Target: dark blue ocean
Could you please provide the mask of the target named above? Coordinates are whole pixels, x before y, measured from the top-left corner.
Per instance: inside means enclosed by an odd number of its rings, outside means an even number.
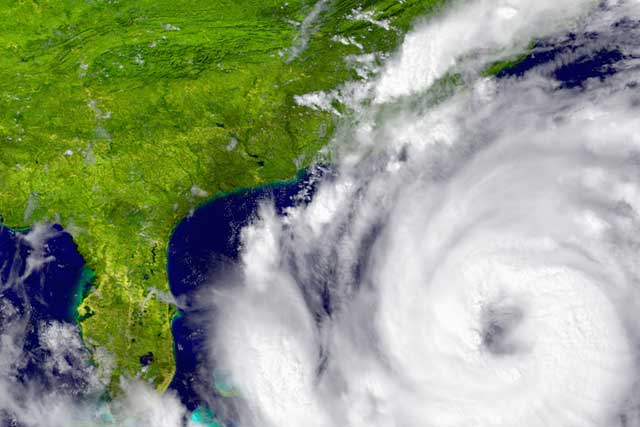
[[[193,300],[209,279],[227,268],[232,268],[238,257],[239,231],[255,217],[260,202],[271,200],[280,214],[286,208],[309,200],[313,191],[312,178],[308,173],[301,173],[294,180],[257,188],[241,190],[207,202],[175,227],[169,245],[168,272],[171,291],[178,300],[185,302],[188,307],[179,311],[172,324],[176,362],[176,372],[170,387],[193,414],[192,420],[207,426],[214,426],[219,419],[229,426],[233,425],[233,415],[222,409],[233,407],[226,401],[225,384],[210,373],[215,368],[207,364],[204,348],[207,331],[203,330],[202,315],[206,315],[206,307]],[[22,351],[25,357],[16,367],[16,381],[26,388],[37,383],[44,393],[71,390],[83,399],[85,387],[79,374],[84,366],[75,366],[77,373],[44,372],[45,361],[52,356],[41,341],[42,329],[53,322],[77,327],[77,307],[90,288],[93,273],[85,267],[85,262],[70,234],[57,224],[40,224],[36,248],[25,238],[31,230],[16,231],[0,225],[0,332],[15,330],[16,325],[20,326]],[[20,426],[11,414],[0,413],[0,425]],[[48,260],[30,271],[29,265],[35,260]]]
[[[197,290],[211,286],[212,278],[232,271],[238,259],[240,231],[255,216],[260,201],[272,199],[279,213],[297,202],[295,196],[306,189],[310,198],[314,192],[309,180],[309,175],[305,174],[292,182],[239,191],[213,200],[203,205],[176,227],[170,241],[168,264],[169,280],[172,294],[188,308],[180,311],[172,326],[175,341],[176,373],[170,388],[176,391],[186,406],[191,410],[211,409],[221,423],[231,427],[234,423],[234,409],[232,399],[226,395],[223,381],[215,376],[215,369],[206,358],[205,341],[210,332],[204,329],[204,318],[211,318],[210,306],[191,299],[194,295],[198,295]],[[616,73],[616,64],[625,58],[617,48],[614,40],[601,41],[603,48],[594,52],[591,45],[594,41],[599,40],[600,34],[571,34],[561,39],[541,40],[531,47],[530,52],[514,67],[501,71],[497,79],[517,79],[530,72],[536,72],[554,78],[558,83],[558,90],[571,89],[580,90],[592,79],[601,81]],[[631,27],[638,26],[635,22],[617,22],[615,34],[623,35]]]
[[[315,174],[302,173],[295,180],[257,188],[241,190],[206,202],[176,226],[169,242],[168,275],[171,291],[182,308],[172,323],[176,361],[176,373],[170,386],[188,409],[195,412],[194,418],[213,425],[213,418],[227,426],[233,426],[235,417],[233,401],[222,377],[218,376],[213,362],[206,357],[206,339],[210,334],[203,319],[211,318],[211,305],[199,300],[202,290],[213,285],[212,278],[233,271],[238,260],[240,232],[255,216],[261,201],[271,200],[281,215],[286,208],[299,203],[308,203],[313,194]],[[77,375],[62,373],[53,376],[43,371],[44,361],[50,356],[41,343],[41,328],[51,322],[76,325],[75,311],[92,278],[71,236],[58,225],[48,224],[38,247],[34,247],[24,238],[28,231],[14,231],[0,225],[0,333],[17,326],[22,332],[23,360],[16,364],[16,390],[35,379],[47,390],[83,390]],[[603,80],[616,73],[618,64],[625,57],[616,47],[615,37],[622,37],[639,23],[623,21],[615,23],[614,39],[602,40],[600,34],[569,34],[560,39],[538,41],[518,64],[497,74],[499,79],[517,79],[530,72],[538,72],[558,80],[558,89],[580,90],[590,81]],[[28,261],[33,254],[47,260],[41,267],[30,270]],[[9,415],[0,413],[0,423],[6,426]],[[594,43],[602,45],[601,49],[592,49]]]
[[[216,369],[207,358],[206,340],[210,333],[205,327],[212,315],[210,302],[196,300],[203,297],[198,291],[212,286],[212,279],[233,270],[238,260],[241,230],[255,218],[261,202],[273,203],[278,214],[282,214],[286,208],[309,201],[313,194],[315,181],[322,173],[317,172],[313,176],[305,172],[298,175],[297,179],[257,188],[241,190],[212,200],[199,207],[193,214],[182,221],[175,227],[169,243],[168,273],[171,292],[182,307],[172,324],[176,362],[176,373],[169,388],[176,391],[187,408],[191,411],[202,410],[215,412],[218,420],[227,426],[233,426],[234,414],[233,400],[225,386],[224,379],[216,375]]]
[[[13,377],[9,381],[13,382],[13,390],[16,395],[35,384],[45,392],[80,394],[86,388],[81,373],[72,371],[58,371],[45,363],[52,355],[46,345],[41,342],[43,329],[57,323],[75,326],[77,308],[93,276],[92,272],[86,269],[84,261],[71,236],[56,224],[40,224],[37,233],[28,234],[30,230],[15,231],[0,225],[0,332],[9,333],[17,346],[21,347],[22,353],[18,360],[12,361]],[[11,414],[0,414],[1,425],[19,425],[10,423]],[[74,363],[75,358],[68,361]]]

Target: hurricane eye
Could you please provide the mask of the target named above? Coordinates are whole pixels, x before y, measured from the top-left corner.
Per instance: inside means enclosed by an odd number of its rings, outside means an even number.
[[[523,309],[516,305],[512,304],[504,304],[498,303],[489,305],[482,313],[481,320],[481,327],[480,331],[482,342],[482,349],[496,356],[504,356],[513,354],[519,351],[523,348],[517,337],[517,331],[518,327],[522,322],[524,315]]]

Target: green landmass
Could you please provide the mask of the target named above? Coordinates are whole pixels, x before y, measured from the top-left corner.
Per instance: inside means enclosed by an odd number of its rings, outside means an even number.
[[[509,69],[514,67],[518,65],[530,55],[533,50],[535,46],[535,42],[530,42],[526,50],[518,54],[495,62],[489,65],[483,72],[483,76],[488,77],[492,77],[497,76],[501,72]]]
[[[329,113],[297,106],[293,96],[333,88],[359,75],[344,59],[346,55],[390,51],[396,47],[416,16],[426,15],[445,0],[330,0],[314,24],[301,24],[314,7],[314,2],[299,0],[135,0],[0,0],[0,50],[0,200],[0,222],[13,227],[29,226],[38,221],[55,221],[71,232],[90,269],[96,273],[92,290],[80,306],[78,315],[84,340],[116,391],[119,375],[139,376],[163,391],[171,380],[174,365],[170,324],[176,309],[155,296],[168,290],[166,271],[168,238],[174,225],[206,198],[238,188],[289,178],[309,163],[331,134],[335,121]],[[380,21],[388,19],[391,30],[364,20],[347,19],[357,9]],[[152,352],[154,360],[143,370],[139,358]],[[344,44],[334,37],[345,37],[355,43]],[[292,58],[292,45],[298,54]]]

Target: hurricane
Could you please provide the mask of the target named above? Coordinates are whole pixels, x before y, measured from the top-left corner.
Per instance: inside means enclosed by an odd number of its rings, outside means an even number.
[[[330,141],[306,171],[298,193],[282,206],[265,197],[247,221],[227,225],[238,237],[237,257],[215,259],[220,265],[193,294],[177,295],[153,291],[190,318],[181,327],[204,339],[194,370],[207,381],[184,380],[198,394],[195,412],[173,388],[161,395],[139,378],[121,378],[119,395],[109,396],[110,355],[90,354],[72,315],[61,309],[44,317],[37,307],[50,305],[44,272],[66,281],[54,250],[71,253],[73,275],[83,266],[70,235],[50,224],[37,224],[29,233],[11,233],[11,267],[1,266],[2,291],[8,296],[0,305],[0,420],[15,427],[124,426],[175,427],[203,425],[249,427],[640,427],[640,22],[640,0],[453,0],[416,23],[395,53],[347,57],[359,78],[330,91],[295,95],[299,106],[333,113],[336,125]],[[314,22],[336,2],[321,0],[302,24],[301,34],[285,59],[290,63],[302,57],[317,28]],[[358,8],[347,17],[395,32],[394,26]],[[359,41],[337,35],[335,41],[359,47]],[[83,292],[70,290],[61,299],[72,301]],[[176,340],[174,355],[184,350]],[[140,363],[154,359],[151,352]]]
[[[640,332],[637,320],[640,306],[640,108],[638,47],[640,2],[567,1],[456,1],[440,15],[417,25],[400,48],[369,81],[329,95],[351,104],[323,158],[331,161],[311,199],[279,214],[268,201],[242,233],[240,264],[234,273],[213,278],[210,357],[238,392],[234,404],[239,426],[600,426],[639,426]],[[512,71],[489,75],[482,70],[503,56],[525,49],[528,54]]]

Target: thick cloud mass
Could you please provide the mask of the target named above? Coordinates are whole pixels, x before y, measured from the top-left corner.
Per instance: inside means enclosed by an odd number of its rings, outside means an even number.
[[[376,101],[358,110],[335,139],[336,175],[322,184],[311,203],[279,217],[266,205],[255,223],[244,229],[242,271],[236,284],[215,292],[217,311],[211,349],[218,366],[228,373],[238,391],[242,426],[598,426],[638,426],[640,276],[640,94],[637,89],[638,2],[506,2],[476,1],[458,5],[409,36],[402,50],[368,89]],[[472,74],[484,60],[491,61],[496,49],[532,35],[564,39],[568,30],[575,45],[519,78],[491,79]],[[605,45],[620,52],[613,76],[582,81],[567,89],[555,78],[552,70],[596,53]],[[447,100],[434,104],[430,85],[450,71],[461,71],[466,87]],[[485,30],[486,24],[469,18],[472,9],[474,17],[494,17],[511,23]],[[461,46],[446,37],[464,32],[473,43]],[[469,55],[473,60],[439,64],[432,60]]]
[[[215,278],[197,304],[212,304],[213,310],[200,310],[210,336],[211,377],[224,378],[230,397],[215,401],[210,389],[202,397],[220,415],[237,420],[240,427],[613,427],[640,426],[640,323],[640,182],[639,1],[544,0],[456,1],[440,15],[416,27],[395,56],[371,78],[315,98],[341,101],[354,110],[341,124],[329,148],[333,171],[323,176],[312,200],[279,216],[270,204],[263,205],[257,218],[243,230],[240,265]],[[124,385],[125,395],[109,403],[100,400],[109,374],[92,368],[76,328],[60,321],[40,324],[34,338],[28,305],[20,308],[7,299],[0,302],[0,421],[23,427],[89,426],[182,427],[189,414],[172,393],[161,396],[134,380]],[[46,255],[47,227],[37,227],[23,238],[30,249],[24,273],[11,272],[1,290],[22,289],[24,280],[56,259]],[[519,71],[500,79],[483,77],[481,72],[497,58],[520,51],[540,39]],[[27,381],[19,374],[33,355],[23,352],[26,338],[37,339],[47,359],[38,367],[42,381]],[[451,96],[445,84],[452,79],[460,82]],[[604,73],[593,58],[608,58]],[[568,74],[572,82],[557,81]]]

